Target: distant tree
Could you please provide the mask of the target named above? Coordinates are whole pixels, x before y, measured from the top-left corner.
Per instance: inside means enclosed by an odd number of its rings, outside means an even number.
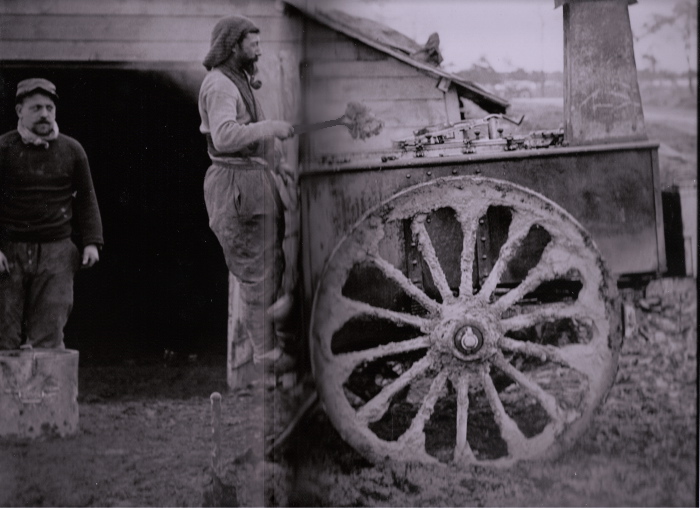
[[[469,79],[482,84],[491,84],[500,83],[502,80],[502,75],[495,70],[486,56],[482,54],[472,66],[465,70],[457,72],[456,74],[466,79]]]
[[[695,0],[680,0],[674,6],[671,15],[652,14],[652,22],[643,24],[644,32],[636,39],[639,39],[658,32],[667,27],[677,29],[681,37],[684,44],[685,54],[688,67],[688,84],[691,95],[695,95],[695,91],[692,82],[693,71],[691,57],[691,46],[696,41],[698,27],[697,18],[697,6]]]
[[[478,66],[491,71],[495,73],[496,72],[485,54],[482,54],[478,59],[475,64],[475,66]]]
[[[652,76],[656,74],[656,69],[657,61],[656,57],[652,54],[644,54],[642,59],[648,60],[650,64],[651,68],[651,72]]]

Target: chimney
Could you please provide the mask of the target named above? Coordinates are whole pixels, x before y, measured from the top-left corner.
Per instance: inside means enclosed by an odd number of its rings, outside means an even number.
[[[637,0],[555,0],[555,8],[563,5],[564,33],[564,98],[565,138],[570,145],[585,145],[647,139],[637,75],[628,5]]]

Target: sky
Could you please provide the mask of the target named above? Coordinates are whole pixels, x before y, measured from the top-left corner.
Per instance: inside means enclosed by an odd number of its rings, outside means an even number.
[[[562,8],[554,9],[554,0],[319,0],[325,9],[333,7],[351,14],[366,17],[385,24],[405,34],[421,44],[425,43],[431,33],[438,32],[443,59],[442,67],[454,73],[468,68],[484,56],[498,72],[504,72],[521,68],[530,71],[560,72],[563,68],[563,19]],[[649,68],[649,61],[642,56],[651,53],[657,60],[657,69],[683,73],[688,67],[683,41],[678,29],[665,29],[655,35],[643,37],[635,43],[635,56],[638,69]],[[629,7],[631,27],[635,36],[643,34],[643,25],[651,20],[654,13],[670,15],[677,0],[639,0]],[[691,67],[697,71],[697,36],[691,45]]]

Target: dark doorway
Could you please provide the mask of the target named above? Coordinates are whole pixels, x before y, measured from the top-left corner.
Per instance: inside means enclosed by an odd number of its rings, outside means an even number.
[[[202,188],[204,176],[209,163],[203,136],[198,132],[197,87],[205,71],[160,68],[156,71],[109,66],[93,67],[87,64],[67,64],[43,66],[0,63],[0,133],[16,128],[14,97],[17,82],[28,77],[43,77],[55,82],[60,99],[57,108],[57,121],[61,132],[77,139],[87,151],[104,226],[105,244],[98,267],[77,274],[74,310],[66,330],[66,346],[80,350],[82,359],[95,362],[152,357],[169,348],[182,354],[226,352],[227,298],[227,270],[217,240],[209,229]]]

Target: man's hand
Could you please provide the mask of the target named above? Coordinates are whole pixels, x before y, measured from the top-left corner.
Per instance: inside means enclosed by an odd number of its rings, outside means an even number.
[[[290,165],[285,162],[287,161],[283,161],[277,165],[277,170],[281,177],[287,182],[291,181],[295,181],[297,176],[295,171]]]
[[[294,130],[293,126],[289,123],[284,121],[275,120],[271,120],[272,134],[277,138],[283,140],[293,136],[294,134]]]
[[[93,244],[85,246],[82,257],[82,268],[89,268],[95,265],[99,260],[99,254],[97,246]]]
[[[7,273],[9,273],[9,263],[5,255],[0,250],[0,274]]]

